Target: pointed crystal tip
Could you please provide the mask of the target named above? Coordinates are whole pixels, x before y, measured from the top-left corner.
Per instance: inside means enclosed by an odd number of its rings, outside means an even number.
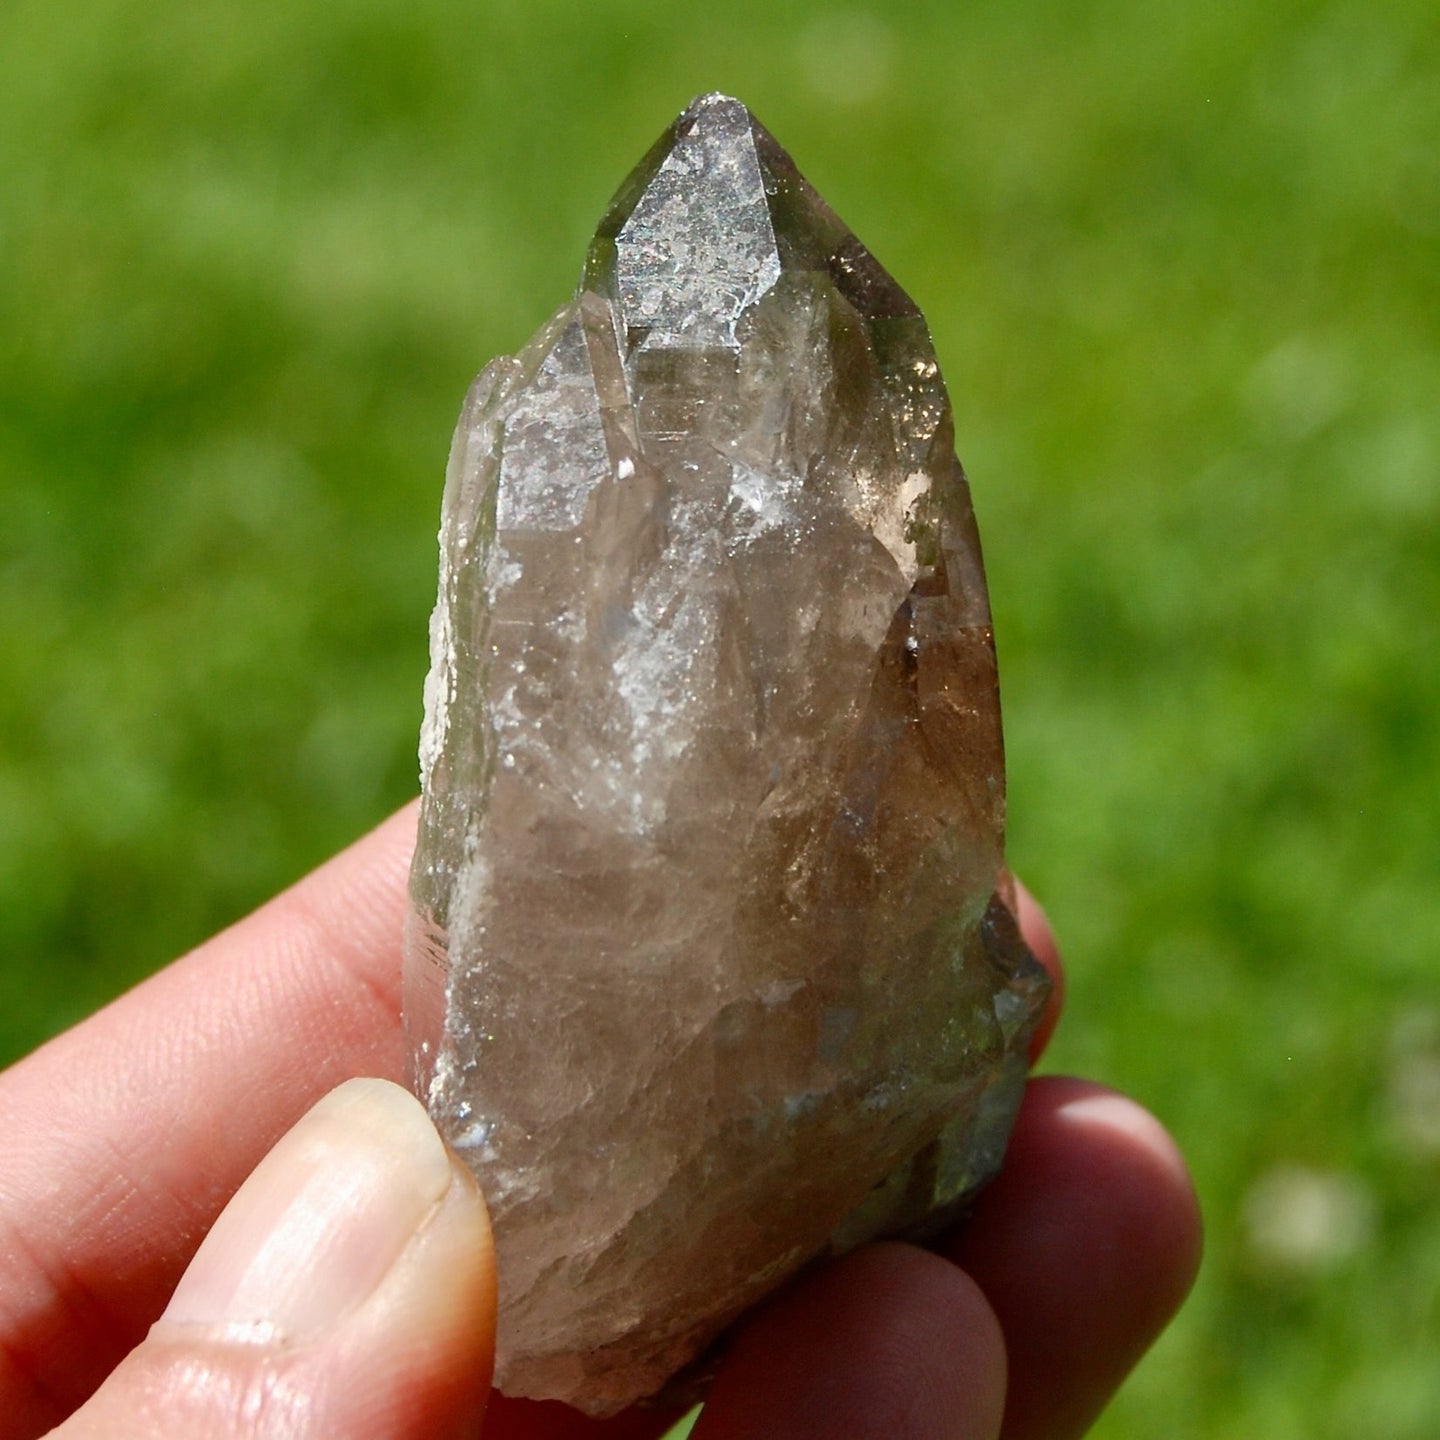
[[[779,279],[781,264],[767,198],[766,180],[756,142],[757,124],[743,103],[717,92],[696,98],[677,119],[616,198],[591,250],[586,282],[613,298],[627,334],[645,348],[736,349],[736,323]]]
[[[630,354],[638,350],[739,350],[747,316],[790,270],[825,276],[866,317],[919,318],[919,310],[800,174],[789,156],[742,102],[716,91],[691,101],[618,190],[590,246],[581,285],[612,303]]]

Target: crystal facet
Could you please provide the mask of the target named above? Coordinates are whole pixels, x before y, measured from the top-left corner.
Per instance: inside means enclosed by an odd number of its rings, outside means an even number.
[[[968,487],[953,450],[951,410],[923,317],[739,101],[709,94],[692,103],[624,184],[593,241],[579,292],[516,357],[492,361],[468,395],[451,450],[421,754],[424,800],[412,882],[404,996],[418,1088],[443,1130],[480,1176],[494,1219],[501,1297],[497,1382],[507,1393],[560,1398],[602,1415],[655,1392],[749,1305],[810,1259],[881,1234],[923,1235],[946,1223],[998,1166],[1024,1079],[1026,1044],[1047,988],[1005,901],[1002,746],[989,609]]]

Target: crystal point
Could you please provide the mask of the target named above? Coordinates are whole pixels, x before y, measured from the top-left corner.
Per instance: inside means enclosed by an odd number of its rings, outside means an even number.
[[[471,387],[451,448],[421,752],[424,799],[412,879],[404,996],[417,1086],[447,1136],[479,1174],[494,1218],[501,1298],[497,1384],[508,1393],[558,1398],[603,1415],[656,1392],[747,1307],[809,1259],[884,1234],[924,1235],[946,1224],[999,1165],[1046,986],[1008,908],[1003,860],[1004,765],[988,600],[967,483],[954,453],[950,406],[923,317],[738,100],[707,94],[686,110],[622,187],[593,240],[579,291],[516,357],[494,360]]]

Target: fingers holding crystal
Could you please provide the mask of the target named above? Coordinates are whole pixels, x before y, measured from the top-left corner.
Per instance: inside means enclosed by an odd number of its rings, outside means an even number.
[[[856,1436],[883,1436],[890,1440],[993,1440],[998,1435],[1005,1394],[1005,1352],[999,1323],[977,1284],[946,1260],[906,1244],[874,1244],[801,1278],[741,1326],[694,1434],[694,1440],[835,1440]]]
[[[1033,1065],[1045,1050],[1062,1013],[1065,991],[1065,977],[1058,945],[1045,911],[1023,883],[1015,879],[1014,884],[1017,919],[1026,945],[1045,969],[1050,979],[1050,992],[1030,1042],[1030,1060]]]
[[[1090,1082],[1049,1076],[1032,1082],[1011,1139],[1005,1168],[977,1202],[972,1219],[942,1248],[982,1287],[1004,1330],[1011,1371],[1004,1440],[1067,1440],[1082,1435],[1180,1304],[1193,1281],[1200,1254],[1200,1219],[1192,1186],[1173,1143],[1158,1122],[1135,1103]]]
[[[854,1435],[999,1437],[1003,1440],[1078,1440],[1181,1302],[1193,1279],[1199,1255],[1199,1217],[1184,1166],[1160,1124],[1131,1101],[1087,1082],[1055,1078],[1033,1082],[1014,1131],[1006,1167],[978,1201],[973,1218],[933,1255],[898,1244],[873,1245],[801,1278],[740,1325],[695,1440],[752,1440],[762,1436],[823,1437]]]
[[[604,1419],[588,1416],[563,1403],[512,1398],[496,1391],[491,1394],[485,1417],[484,1440],[660,1440],[682,1417],[683,1412],[660,1407],[634,1408]]]
[[[418,1103],[398,1086],[378,1080],[353,1080],[331,1093],[286,1134],[246,1181],[209,1231],[160,1320],[88,1403],[54,1434],[67,1440],[139,1435],[203,1440],[320,1437],[330,1440],[429,1440],[474,1435],[485,1404],[494,1339],[494,1268],[484,1204],[471,1174],[446,1151]]]
[[[161,1311],[185,1264],[227,1199],[280,1135],[327,1090],[357,1072],[400,1078],[399,945],[405,873],[413,841],[414,809],[409,807],[268,905],[0,1076],[0,1131],[6,1139],[0,1198],[0,1437],[35,1435],[60,1421],[142,1337]]]

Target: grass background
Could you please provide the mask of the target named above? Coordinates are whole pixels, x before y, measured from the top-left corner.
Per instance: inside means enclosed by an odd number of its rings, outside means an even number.
[[[1193,1161],[1211,1231],[1196,1297],[1098,1429],[1107,1437],[1431,1438],[1440,1414],[1440,825],[1436,770],[1440,672],[1440,21],[1432,1],[990,0],[844,8],[789,0],[692,7],[635,1],[583,7],[546,0],[7,0],[0,12],[0,1047],[11,1059],[296,877],[411,795],[438,501],[448,434],[468,379],[493,352],[514,349],[568,292],[610,190],[693,92],[723,87],[748,101],[931,317],[984,527],[1006,690],[1014,862],[1050,907],[1072,965],[1072,1002],[1052,1061],[1133,1091],[1165,1118]]]

